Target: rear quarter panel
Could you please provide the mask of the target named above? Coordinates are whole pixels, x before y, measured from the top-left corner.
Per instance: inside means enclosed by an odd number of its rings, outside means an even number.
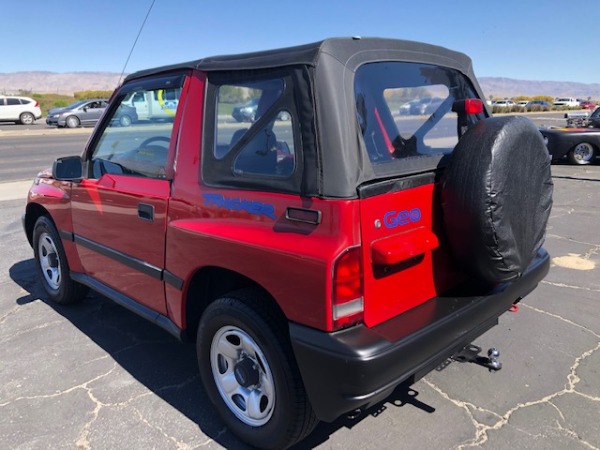
[[[171,220],[168,224],[166,266],[169,271],[184,280],[183,297],[194,274],[205,267],[218,267],[238,273],[254,281],[266,290],[277,302],[288,319],[314,328],[331,329],[331,276],[334,259],[346,248],[357,244],[360,238],[357,232],[358,214],[357,201],[337,201],[311,200],[310,209],[321,211],[322,222],[317,225],[296,222],[286,219],[286,207],[306,208],[308,200],[296,197],[273,194],[229,191],[226,195],[231,198],[241,198],[273,206],[274,218],[254,215],[244,211],[234,211],[213,205],[201,203],[195,206],[176,201],[171,203]],[[169,309],[176,322],[182,322],[185,305],[170,301]]]

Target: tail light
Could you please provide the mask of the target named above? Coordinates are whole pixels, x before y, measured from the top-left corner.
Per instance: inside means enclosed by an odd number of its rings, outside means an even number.
[[[457,113],[457,132],[459,139],[460,139],[470,126],[477,122],[484,109],[482,100],[478,99],[464,99],[453,102],[452,111]]]
[[[35,107],[39,107],[39,104],[36,100],[35,105]]]
[[[463,100],[455,101],[452,106],[452,111],[458,113],[458,114],[475,115],[479,114],[483,112],[483,104],[482,100],[478,99],[465,99]]]
[[[361,253],[361,247],[354,247],[343,253],[336,261],[334,265],[333,276],[333,289],[332,304],[333,328],[338,329],[362,322],[364,311],[363,284],[363,273]]]

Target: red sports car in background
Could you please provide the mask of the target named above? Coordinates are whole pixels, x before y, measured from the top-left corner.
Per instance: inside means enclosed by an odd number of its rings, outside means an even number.
[[[580,106],[583,110],[584,109],[594,110],[596,107],[597,106],[595,102],[589,101],[584,101],[580,102]]]

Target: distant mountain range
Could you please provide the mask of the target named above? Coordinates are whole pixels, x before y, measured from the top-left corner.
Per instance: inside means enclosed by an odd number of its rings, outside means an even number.
[[[33,71],[29,72],[0,73],[0,94],[5,93],[16,93],[20,91],[29,91],[33,93],[53,93],[71,95],[75,92],[89,90],[113,90],[117,87],[120,78],[120,74],[107,72],[81,72],[61,73],[38,71]]]
[[[600,83],[587,84],[583,83],[573,82],[517,80],[508,78],[494,77],[480,77],[479,82],[487,98],[491,95],[496,98],[510,98],[521,95],[530,97],[541,95],[555,97],[561,96],[585,99],[589,97],[596,99],[600,99]]]
[[[0,73],[0,93],[15,93],[21,90],[39,93],[57,93],[70,95],[74,92],[88,90],[113,90],[118,84],[120,77],[118,73],[102,72],[82,72],[60,73],[38,71],[40,72],[33,72]],[[600,99],[600,83],[588,84],[574,82],[540,81],[519,80],[499,77],[480,77],[479,81],[487,99],[490,95],[496,98],[513,97],[521,95],[526,96],[546,95],[551,97],[562,96],[581,98],[591,97],[595,99]]]

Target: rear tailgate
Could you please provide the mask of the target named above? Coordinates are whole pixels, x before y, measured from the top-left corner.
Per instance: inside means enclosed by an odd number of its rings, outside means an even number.
[[[434,221],[440,221],[439,202],[435,200],[437,190],[431,175],[430,182],[417,182],[418,186],[361,199],[361,234],[363,245],[364,289],[364,319],[367,326],[374,326],[421,304],[447,289],[459,279],[444,248],[443,236],[436,234]]]

